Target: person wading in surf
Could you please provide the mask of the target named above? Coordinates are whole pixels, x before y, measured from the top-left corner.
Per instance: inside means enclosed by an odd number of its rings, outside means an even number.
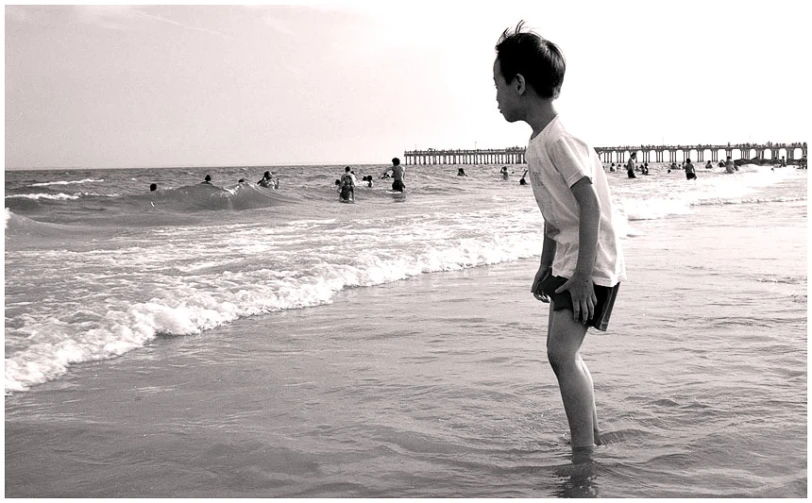
[[[405,168],[400,163],[400,159],[396,157],[392,159],[392,165],[382,172],[381,177],[384,178],[390,170],[393,174],[392,190],[397,191],[404,192],[405,188],[404,180],[405,176]]]
[[[547,357],[557,378],[571,434],[571,446],[574,453],[589,452],[600,439],[592,378],[579,352],[589,327],[606,330],[620,282],[625,280],[625,261],[613,223],[612,201],[605,173],[597,152],[585,142],[568,133],[553,106],[553,101],[558,97],[565,73],[565,59],[556,45],[534,33],[522,31],[524,22],[520,22],[514,31],[505,30],[496,46],[497,57],[492,68],[499,110],[508,122],[524,121],[533,129],[527,148],[527,164],[533,192],[545,221],[543,245],[539,268],[532,282],[531,291],[538,300],[550,303],[547,339]]]

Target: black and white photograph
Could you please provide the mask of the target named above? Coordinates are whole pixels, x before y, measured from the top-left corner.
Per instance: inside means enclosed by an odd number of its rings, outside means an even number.
[[[459,0],[292,0],[281,3],[4,4],[4,497],[9,498],[321,498],[735,498],[807,498],[808,435],[808,271],[809,11],[808,2],[521,0],[466,2]]]

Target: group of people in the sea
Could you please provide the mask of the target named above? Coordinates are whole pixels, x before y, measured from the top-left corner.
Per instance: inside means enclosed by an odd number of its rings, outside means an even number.
[[[359,184],[354,171],[348,165],[341,177],[335,181],[340,200],[344,202],[355,202],[355,189]],[[393,179],[392,190],[398,192],[405,193],[405,167],[401,163],[399,158],[395,157],[392,161],[392,165],[386,168],[380,175],[380,179]],[[649,166],[647,161],[639,165],[636,162],[636,153],[632,152],[625,166],[628,178],[636,178],[636,171],[644,175],[649,175]],[[670,173],[677,170],[684,170],[687,180],[697,180],[696,169],[690,158],[686,158],[685,163],[672,162],[666,172]],[[255,184],[261,187],[270,188],[275,190],[279,188],[279,179],[268,169]],[[725,168],[725,173],[734,173],[739,170],[731,156],[727,156],[726,160],[718,162],[718,167]],[[361,179],[367,187],[372,188],[374,184],[372,175],[366,175]],[[503,180],[507,181],[510,173],[507,166],[503,166],[500,171]],[[527,185],[526,175],[529,171],[525,168],[519,181],[519,185]],[[608,168],[608,172],[617,172],[622,166],[613,162]],[[212,175],[206,174],[201,184],[212,185]],[[457,177],[468,177],[463,167],[459,167]],[[151,183],[149,188],[152,193],[158,189],[157,183]],[[705,169],[714,169],[713,163],[709,161],[704,165]],[[779,162],[780,167],[786,167],[786,160],[782,157]],[[799,169],[806,169],[806,159],[799,165]],[[243,178],[239,178],[238,184],[249,183]]]
[[[264,172],[262,178],[255,184],[261,187],[270,188],[275,190],[279,188],[279,179],[274,176],[273,172],[268,170]],[[203,181],[199,183],[202,185],[213,185],[211,174],[206,174]],[[157,191],[158,187],[157,183],[151,183],[149,188],[151,192]],[[240,178],[237,183],[242,184],[249,183],[244,178]]]
[[[350,166],[346,166],[341,178],[334,180],[339,194],[339,200],[343,202],[355,202],[355,188],[359,185],[354,172]],[[404,182],[405,176],[405,166],[401,165],[400,159],[396,157],[392,159],[392,165],[386,168],[380,175],[380,179],[393,179],[392,190],[396,192],[404,193],[406,187]],[[367,175],[361,178],[368,188],[372,188],[374,184],[372,175]]]
[[[621,167],[625,167],[628,178],[636,178],[636,173],[640,173],[644,175],[649,175],[649,166],[647,161],[638,165],[636,161],[636,153],[631,153],[629,159],[624,166],[620,164],[611,163],[608,169],[609,172],[617,172]],[[684,163],[678,163],[673,160],[667,170],[667,174],[677,170],[684,170],[687,180],[697,180],[697,175],[696,168],[690,158],[686,158]],[[727,156],[726,160],[718,162],[718,167],[725,168],[725,173],[734,173],[740,169],[733,160],[731,156]],[[709,170],[714,168],[713,162],[709,161],[704,165],[705,169]],[[780,166],[787,166],[783,158],[779,163]]]

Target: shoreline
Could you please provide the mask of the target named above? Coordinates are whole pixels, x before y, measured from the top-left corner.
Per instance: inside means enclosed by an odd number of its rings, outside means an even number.
[[[330,482],[300,480],[306,492],[288,492],[284,478],[316,479],[315,467],[336,466],[321,458],[338,455],[346,446],[337,445],[318,456],[303,455],[300,442],[319,431],[355,430],[357,456],[371,448],[375,452],[392,439],[365,437],[367,424],[376,425],[378,413],[410,416],[397,399],[403,376],[390,372],[390,381],[377,379],[368,386],[358,374],[385,372],[404,356],[429,362],[424,379],[445,381],[454,388],[463,375],[444,375],[443,359],[430,356],[437,352],[465,360],[467,352],[460,340],[451,341],[439,333],[424,339],[424,331],[461,323],[479,325],[471,340],[497,334],[501,325],[517,325],[505,304],[513,304],[525,289],[509,285],[500,290],[502,308],[475,307],[499,315],[485,321],[465,306],[473,299],[461,289],[455,294],[440,289],[440,285],[453,287],[497,285],[501,277],[532,274],[533,259],[440,274],[435,273],[370,288],[356,288],[342,292],[332,304],[247,318],[197,336],[162,338],[113,360],[77,365],[67,376],[6,399],[6,496],[11,497],[235,497],[264,495],[256,491],[271,490],[271,496],[366,496],[375,483],[333,491]],[[226,469],[230,455],[247,456],[261,444],[268,455],[260,455],[262,470],[274,472],[273,482],[257,480],[243,488]],[[554,405],[558,394],[554,380],[538,383],[539,365],[520,371],[533,387],[542,387]],[[190,471],[186,486],[164,476],[173,469]],[[459,305],[455,311],[438,312],[436,298],[451,295],[457,298],[443,306]],[[391,303],[408,302],[422,313],[390,310]],[[326,404],[324,394],[344,394],[342,401]],[[329,356],[335,352],[352,354],[338,363]],[[541,338],[536,338],[538,362],[544,358]],[[538,324],[522,322],[523,332],[536,330]],[[135,441],[141,452],[118,446]],[[309,452],[326,449],[317,443],[303,450]],[[187,453],[184,461],[164,449]],[[539,303],[528,294],[524,307]],[[206,472],[218,471],[216,479],[207,480]],[[424,442],[419,435],[404,442]],[[354,402],[353,411],[341,404]],[[414,294],[423,297],[415,307]],[[441,424],[451,418],[436,417]],[[515,374],[517,367],[503,369]],[[344,386],[354,381],[353,390]]]

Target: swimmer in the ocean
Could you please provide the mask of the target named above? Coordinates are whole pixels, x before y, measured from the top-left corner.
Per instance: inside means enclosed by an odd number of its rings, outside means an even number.
[[[508,170],[507,166],[503,166],[500,171],[501,175],[502,173],[503,180],[508,180],[509,176]]]
[[[691,158],[686,158],[686,162],[684,167],[687,180],[697,180],[695,168],[690,159]]]
[[[149,187],[151,192],[153,192],[157,190],[157,183],[151,183]]]
[[[636,176],[634,172],[635,168],[636,152],[632,152],[628,161],[626,165],[627,172],[628,178],[636,178]]]
[[[207,184],[211,185],[212,184],[211,180],[212,180],[211,176],[207,174],[205,177],[203,182],[200,183],[203,184]]]
[[[257,182],[257,186],[258,185],[262,187],[271,188],[275,189],[278,188],[278,180],[275,180],[272,172],[266,171],[264,174],[262,179]]]
[[[355,177],[348,165],[345,169],[345,173],[341,176],[340,183],[340,199],[347,201],[351,200],[355,202],[355,196],[354,189],[357,184]]]
[[[391,171],[394,179],[392,186],[392,191],[397,191],[404,192],[405,188],[404,180],[405,176],[405,168],[400,163],[400,159],[396,157],[392,159],[392,165],[382,172],[381,178],[385,178],[387,174]]]
[[[528,169],[525,169],[519,182],[520,185],[527,185],[526,176],[528,172]]]
[[[464,170],[465,169],[461,167],[457,169],[459,170],[458,171],[457,176],[467,177],[467,175]]]

